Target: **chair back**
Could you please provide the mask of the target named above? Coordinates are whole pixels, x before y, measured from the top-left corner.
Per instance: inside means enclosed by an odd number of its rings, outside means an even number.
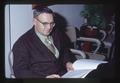
[[[75,27],[70,25],[69,25],[65,28],[67,29],[66,33],[70,39],[72,43],[73,42],[76,42],[76,34]]]
[[[13,53],[14,52],[10,51],[8,57],[8,59],[10,67],[10,78],[15,78],[13,70]]]
[[[77,49],[77,43],[76,45],[77,38],[76,31],[76,27],[72,26],[73,25],[68,25],[66,28],[66,33],[70,40],[73,44],[74,48]]]

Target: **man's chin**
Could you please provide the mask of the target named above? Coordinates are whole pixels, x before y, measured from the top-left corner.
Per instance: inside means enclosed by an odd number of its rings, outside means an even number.
[[[45,33],[47,34],[43,34],[46,36],[50,35],[50,33]]]

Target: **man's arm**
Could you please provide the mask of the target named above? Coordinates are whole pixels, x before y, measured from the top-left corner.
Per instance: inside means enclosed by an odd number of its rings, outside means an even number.
[[[61,47],[63,50],[63,55],[62,53],[63,57],[63,63],[67,70],[67,71],[72,70],[73,70],[72,64],[76,59],[74,55],[73,56],[70,50],[70,45],[68,44],[71,44],[69,39],[68,38],[66,34],[62,34],[61,41],[62,46],[61,44],[62,47]]]
[[[46,76],[41,72],[41,75],[39,75],[36,73],[32,71],[30,67],[31,67],[30,60],[29,51],[28,53],[26,46],[25,48],[25,44],[21,41],[19,41],[16,43],[15,44],[12,51],[13,51],[13,58],[14,56],[13,63],[13,67],[14,73],[16,78],[34,78],[41,77],[41,78]]]
[[[34,77],[34,74],[30,71],[29,66],[29,57],[26,49],[22,42],[20,43],[16,43],[13,48],[13,54],[14,58],[13,61],[13,67],[14,73],[16,78],[27,78]]]

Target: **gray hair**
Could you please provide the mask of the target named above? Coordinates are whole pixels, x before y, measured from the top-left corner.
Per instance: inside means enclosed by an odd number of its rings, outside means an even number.
[[[48,13],[53,14],[54,17],[54,13],[50,8],[46,7],[40,7],[33,10],[33,16],[34,18],[41,14],[42,13]]]

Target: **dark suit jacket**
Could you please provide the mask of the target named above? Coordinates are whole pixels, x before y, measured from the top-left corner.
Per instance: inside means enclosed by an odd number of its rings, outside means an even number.
[[[58,59],[54,56],[52,52],[45,46],[35,33],[34,28],[33,28],[27,32],[17,40],[18,41],[14,44],[13,49],[14,60],[13,67],[14,73],[16,78],[43,78],[48,75],[53,74],[57,74],[61,75],[65,73],[66,71],[65,66],[66,62],[71,61],[70,54],[65,45],[67,45],[64,40],[64,36],[60,36],[62,35],[56,30],[53,30],[52,34],[51,34],[53,38],[54,43],[58,50],[59,50],[60,56]]]

